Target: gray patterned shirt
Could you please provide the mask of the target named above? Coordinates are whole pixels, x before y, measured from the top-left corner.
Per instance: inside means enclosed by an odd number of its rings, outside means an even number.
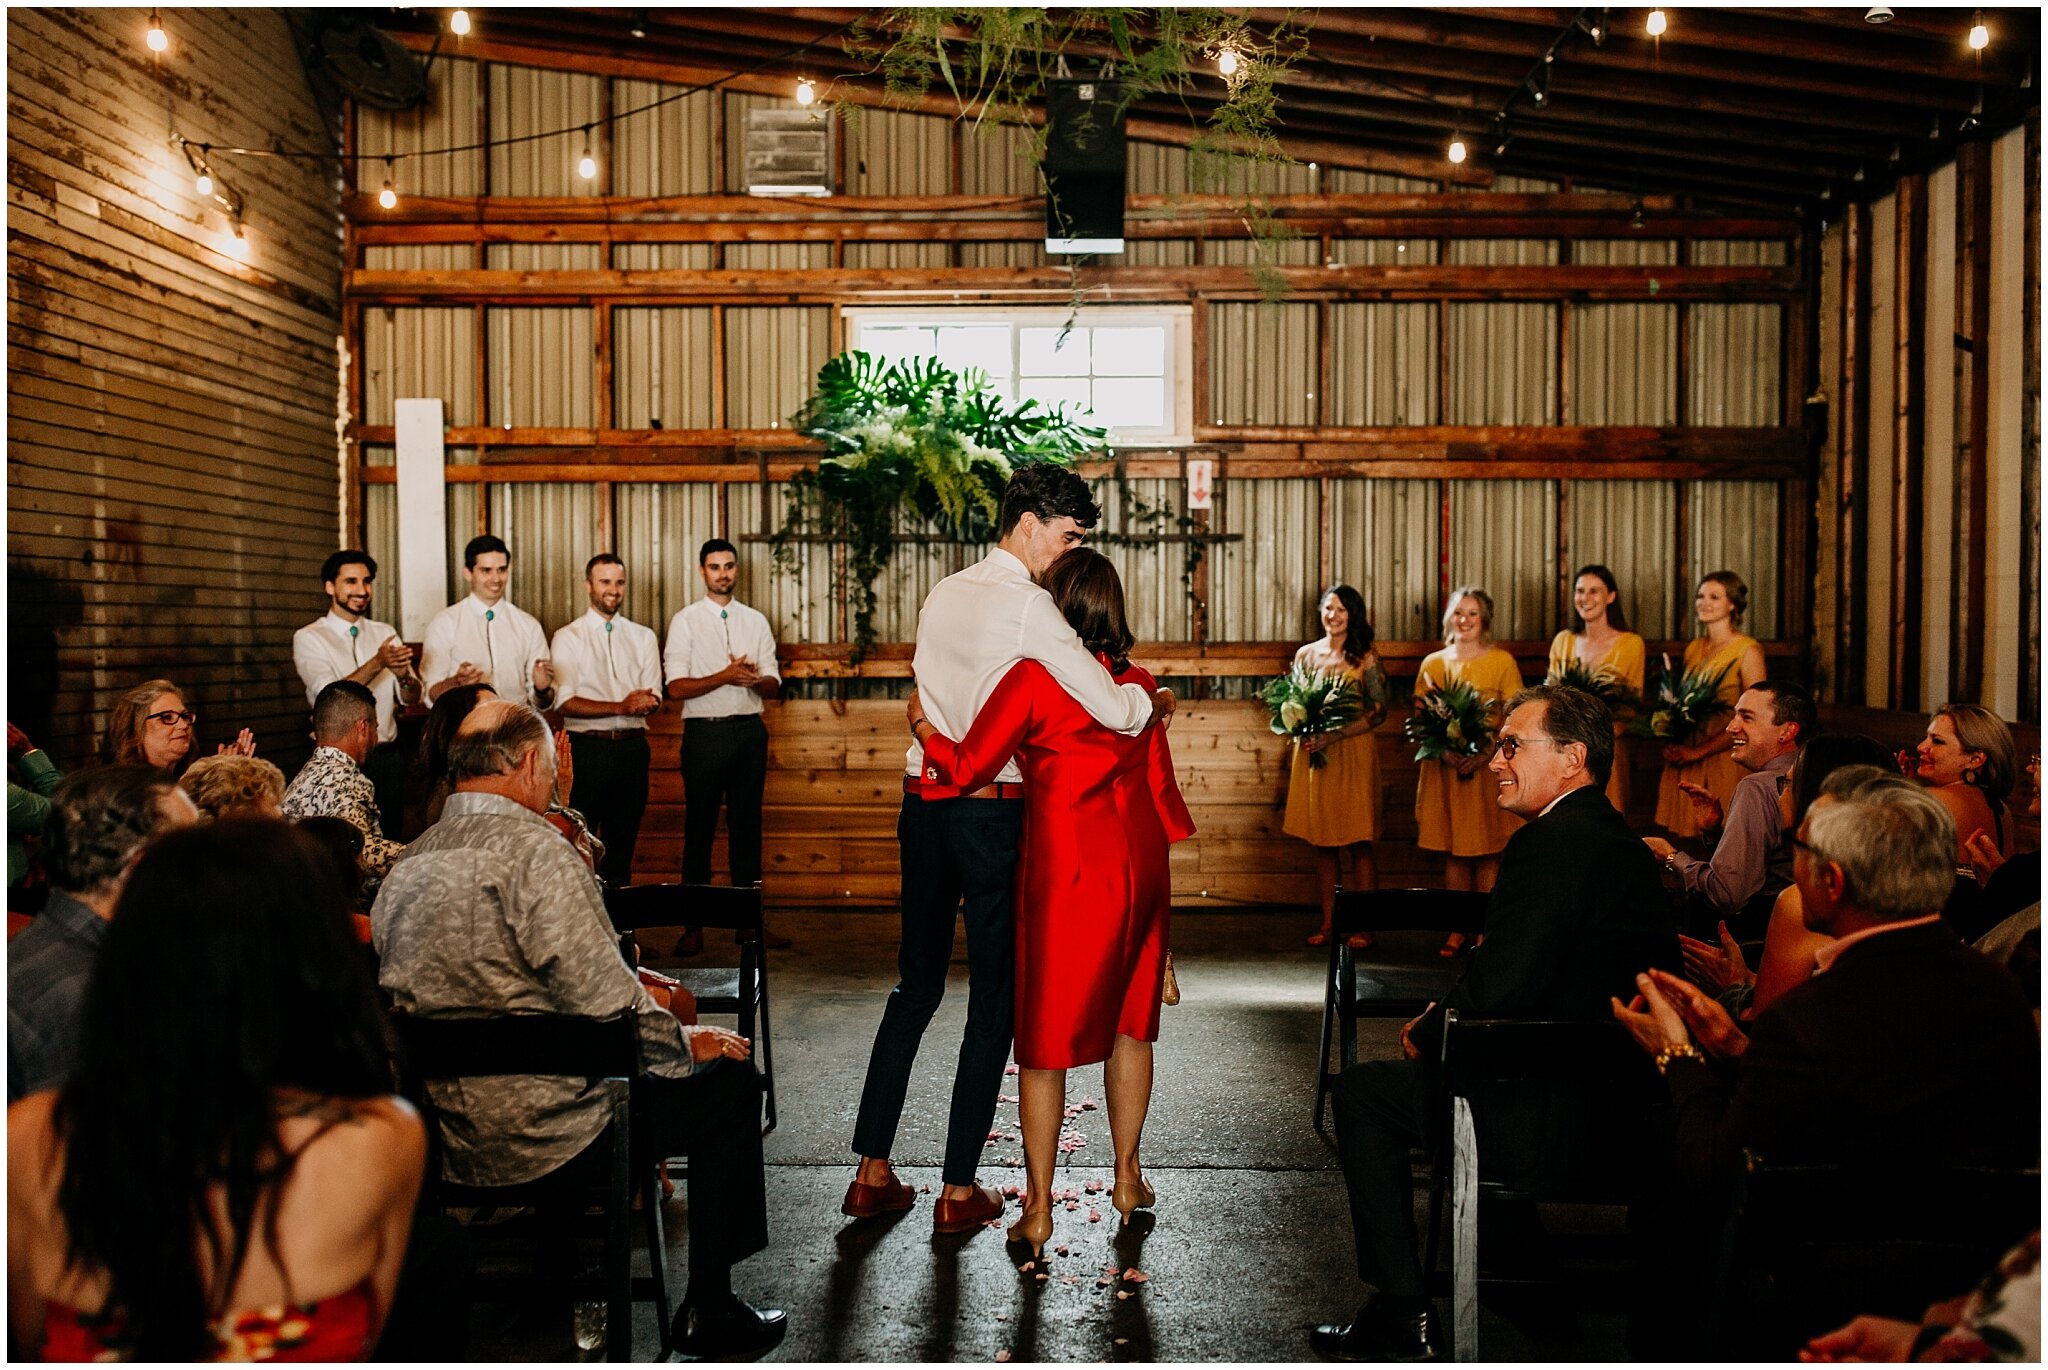
[[[351,756],[335,747],[320,744],[290,784],[280,805],[282,813],[290,819],[324,816],[341,818],[361,830],[365,838],[360,860],[364,875],[373,880],[384,875],[406,850],[405,845],[384,837],[373,782],[364,774]]]
[[[380,960],[380,979],[400,1012],[434,1016],[485,1010],[607,1017],[631,1010],[639,1021],[644,1066],[653,1074],[680,1078],[693,1070],[684,1028],[652,999],[622,958],[596,883],[569,843],[539,815],[503,795],[458,791],[448,798],[440,822],[412,844],[387,878],[372,910],[373,943]],[[501,1185],[533,1180],[573,1158],[601,1134],[609,1117],[602,1083],[555,1075],[432,1082],[428,1094],[443,1123],[445,1176],[458,1184]]]

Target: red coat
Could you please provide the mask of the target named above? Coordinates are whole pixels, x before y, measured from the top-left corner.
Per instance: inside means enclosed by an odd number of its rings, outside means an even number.
[[[924,747],[925,760],[941,780],[968,792],[990,783],[1013,754],[1019,759],[1025,786],[1025,817],[1016,889],[1015,1057],[1026,1068],[1059,1069],[1106,1060],[1118,1034],[1156,1041],[1170,908],[1168,844],[1192,835],[1194,826],[1175,780],[1165,729],[1154,727],[1134,739],[1097,724],[1039,663],[1026,659],[1005,674],[961,743],[934,734]],[[1153,677],[1134,666],[1116,679],[1154,689]]]

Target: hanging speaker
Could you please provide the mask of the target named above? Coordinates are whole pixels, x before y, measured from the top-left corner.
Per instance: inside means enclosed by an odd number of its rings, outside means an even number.
[[[1127,161],[1124,113],[1120,90],[1115,82],[1092,79],[1062,79],[1048,82],[1046,90],[1048,134],[1042,170],[1046,185],[1046,248],[1049,253],[1120,253],[1124,250],[1123,227],[1126,191]]]

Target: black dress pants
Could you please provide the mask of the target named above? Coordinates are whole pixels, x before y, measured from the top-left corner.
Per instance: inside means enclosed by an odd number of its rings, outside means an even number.
[[[633,854],[647,803],[651,749],[644,731],[633,730],[630,736],[612,737],[569,731],[575,778],[569,803],[583,815],[593,833],[605,844],[605,854],[598,872],[609,887],[623,887],[631,883]]]
[[[1410,1147],[1419,1146],[1432,1155],[1447,1132],[1449,1102],[1436,1069],[1420,1061],[1370,1061],[1349,1067],[1339,1076],[1331,1094],[1341,1163],[1349,1200],[1360,1280],[1395,1298],[1425,1297],[1427,1288],[1418,1257]]]
[[[726,811],[731,881],[735,885],[751,885],[761,880],[761,815],[767,765],[767,729],[759,715],[737,715],[685,720],[680,762],[685,794],[685,827],[681,877],[685,884],[708,884],[711,879],[711,857],[721,803]]]
[[[377,744],[361,764],[360,770],[372,783],[383,836],[397,841],[406,821],[405,789],[406,759],[397,741]]]
[[[1015,944],[1012,876],[1018,857],[1024,804],[1021,799],[951,799],[928,802],[906,794],[899,819],[902,884],[902,924],[898,982],[888,998],[872,1051],[852,1146],[861,1157],[890,1157],[921,1037],[943,998],[958,918],[964,913],[969,969],[967,1023],[956,1066],[942,1179],[946,1185],[972,1185],[993,1118],[1012,1042]]]

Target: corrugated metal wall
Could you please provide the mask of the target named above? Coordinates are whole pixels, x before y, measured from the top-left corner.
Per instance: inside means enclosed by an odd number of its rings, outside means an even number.
[[[1775,637],[1778,631],[1777,607],[1781,576],[1778,543],[1780,490],[1774,481],[1700,481],[1690,483],[1690,538],[1694,578],[1716,570],[1734,570],[1749,588],[1749,607],[1742,626],[1744,632],[1763,640]]]
[[[856,196],[937,196],[949,193],[954,120],[863,107],[840,130],[847,141],[845,193]]]
[[[1228,531],[1244,534],[1241,542],[1222,544],[1212,551],[1210,615],[1214,641],[1297,639],[1308,620],[1304,612],[1318,592],[1319,554],[1314,530],[1319,526],[1320,481],[1303,479],[1231,481],[1221,491],[1228,504]]]
[[[1669,481],[1574,481],[1565,486],[1569,572],[1588,564],[1603,564],[1616,574],[1622,607],[1632,629],[1651,639],[1689,635],[1684,628],[1674,628],[1673,605],[1675,576],[1675,489]],[[1561,605],[1559,627],[1569,626],[1569,617]]]
[[[615,423],[624,428],[651,428],[657,419],[665,429],[699,429],[719,426],[716,413],[714,308],[708,307],[660,307],[652,308],[615,308],[611,319],[614,350]]]
[[[665,196],[715,193],[714,131],[720,94],[701,91],[650,109],[682,88],[671,85],[622,79],[613,81],[613,106],[619,112],[647,109],[613,124],[610,174],[612,194],[627,196]]]
[[[1454,303],[1450,305],[1450,408],[1443,421],[1460,425],[1538,425],[1556,422],[1558,306],[1546,303]]]
[[[493,308],[486,310],[490,361],[488,423],[528,427],[588,427],[595,423],[593,318],[590,310],[570,308]]]
[[[476,310],[469,308],[417,308],[387,309],[372,307],[363,311],[364,424],[390,425],[395,422],[394,401],[401,398],[441,398],[449,426],[474,426],[481,420],[476,413]]]
[[[1338,426],[1400,426],[1433,425],[1438,422],[1438,310],[1433,303],[1345,303],[1330,305],[1329,324],[1331,329],[1330,420]]]
[[[773,564],[773,549],[765,543],[741,541],[742,534],[781,527],[786,508],[786,485],[774,481],[767,491],[768,515],[764,525],[761,512],[762,487],[755,483],[738,483],[728,486],[730,529],[738,551],[740,596],[767,616],[779,642],[828,642],[842,640],[836,624],[833,594],[835,572],[831,547],[820,544],[799,544],[793,547],[795,575],[780,573]]]
[[[725,309],[727,427],[753,429],[786,427],[790,417],[808,395],[817,372],[831,354],[831,310],[821,307],[795,308],[746,307]]]
[[[1318,308],[1306,303],[1259,304],[1219,302],[1209,308],[1210,403],[1209,422],[1222,425],[1308,425],[1316,422]]]
[[[1192,608],[1186,575],[1188,544],[1176,543],[1133,547],[1104,542],[1097,547],[1115,564],[1124,585],[1127,615],[1132,632],[1143,642],[1187,641],[1192,639]],[[1100,528],[1107,534],[1144,535],[1178,531],[1177,520],[1186,500],[1178,479],[1129,479],[1130,508],[1127,512],[1115,480],[1092,481],[1095,498],[1105,514]],[[1150,520],[1135,516],[1148,509],[1171,511],[1171,518]]]
[[[970,195],[1036,195],[1041,193],[1032,133],[1016,126],[995,124],[969,125],[962,129],[962,182],[959,193]]]
[[[581,196],[598,194],[602,179],[586,181],[577,174],[577,164],[586,141],[595,153],[598,149],[597,135],[554,131],[595,122],[602,114],[603,80],[597,76],[492,63],[488,69],[490,138],[527,140],[491,147],[488,152],[491,194],[518,196]]]
[[[630,270],[712,270],[717,262],[717,245],[708,243],[620,243],[613,246],[613,268]]]
[[[1487,590],[1496,603],[1492,634],[1501,639],[1546,638],[1555,631],[1556,545],[1555,484],[1547,481],[1461,481],[1452,483],[1450,549],[1451,586],[1475,584]]]
[[[464,59],[444,57],[434,63],[429,74],[429,98],[414,110],[398,112],[360,108],[356,122],[356,149],[359,155],[372,158],[415,151],[473,145],[481,140],[482,77],[480,64]],[[402,194],[468,196],[484,193],[482,150],[472,147],[465,151],[399,161],[387,173]],[[387,172],[383,165],[368,161],[357,166],[358,187],[373,193],[384,182]]]
[[[1436,636],[1439,617],[1439,485],[1435,480],[1393,480],[1344,478],[1331,481],[1332,574],[1337,581],[1350,584],[1364,596],[1377,636],[1391,640],[1429,640]],[[1301,607],[1305,615],[1313,611],[1313,603]]]
[[[1667,426],[1676,422],[1676,394],[1678,311],[1675,305],[1641,304],[1575,304],[1570,307],[1571,380],[1565,421],[1570,424]]]
[[[595,546],[596,516],[595,488],[588,484],[560,484],[502,483],[489,486],[491,530],[511,548],[512,568],[507,594],[513,602],[537,618],[548,633],[581,614],[588,607],[582,569],[589,556],[602,549]]]
[[[614,486],[615,550],[627,565],[628,595],[624,613],[655,630],[665,643],[668,624],[675,613],[705,593],[696,555],[703,542],[717,535],[718,486],[710,483],[671,484],[623,483]],[[743,602],[760,603],[760,588],[750,580],[743,580],[736,592]]]

